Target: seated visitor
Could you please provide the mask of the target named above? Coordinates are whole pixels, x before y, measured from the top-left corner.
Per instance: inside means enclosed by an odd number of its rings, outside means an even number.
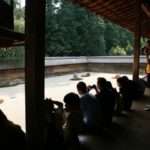
[[[145,91],[146,85],[145,81],[141,78],[140,78],[136,81],[135,81],[137,88],[138,98],[143,96]]]
[[[134,96],[135,92],[134,94],[134,88],[133,90],[134,85],[133,87],[131,80],[130,82],[126,77],[119,77],[117,80],[117,84],[119,88],[119,92],[121,95],[123,99],[123,104],[124,110],[129,111],[131,109],[132,105],[132,103]]]
[[[78,149],[80,144],[79,143],[78,135],[83,125],[83,115],[82,111],[80,107],[80,100],[78,95],[74,93],[69,93],[64,96],[65,109],[64,116],[64,123],[63,127],[65,140],[67,145],[68,145],[69,149],[73,150],[77,150]]]
[[[0,149],[5,149],[5,150],[9,149],[20,150],[26,150],[26,136],[24,132],[22,130],[19,125],[14,124],[13,122],[9,121],[5,115],[2,111],[1,109],[0,112],[0,147],[1,147]]]
[[[109,90],[112,91],[113,94],[115,98],[115,106],[114,115],[117,115],[118,116],[119,114],[120,116],[123,109],[123,99],[122,98],[115,88],[113,88],[111,82],[109,81],[108,80],[106,84],[108,85],[106,85]]]
[[[136,83],[136,81],[132,80],[131,80],[126,76],[122,76],[123,79],[125,83],[128,88],[129,89],[131,89],[129,90],[133,92],[129,93],[132,95],[132,99],[134,99],[138,97],[138,87]]]
[[[96,97],[90,93],[88,92],[86,84],[83,82],[79,82],[77,85],[77,89],[80,96],[80,105],[84,115],[83,118],[83,120],[85,128],[90,129],[91,129],[95,130],[100,128],[101,126],[102,119],[101,112],[101,108],[99,107],[99,103]]]
[[[54,148],[59,149],[66,150],[66,146],[64,141],[63,128],[62,130],[63,120],[63,104],[61,102],[50,100],[52,99],[46,99],[45,101],[44,99],[45,114],[45,118],[46,134],[46,149],[51,149],[52,147],[56,147]],[[55,105],[59,108],[55,108],[54,106]]]
[[[115,97],[113,92],[111,92],[113,91],[107,88],[107,83],[105,78],[101,77],[100,77],[98,78],[97,79],[97,88],[95,87],[97,92],[96,95],[96,96],[99,101],[100,107],[101,107],[102,117],[102,123],[104,127],[109,126],[111,124],[113,115],[114,115],[115,103]]]

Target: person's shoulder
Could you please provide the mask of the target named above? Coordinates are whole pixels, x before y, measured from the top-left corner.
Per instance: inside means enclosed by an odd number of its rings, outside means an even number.
[[[87,93],[87,95],[88,99],[92,99],[96,100],[97,99],[96,96],[91,93]]]
[[[88,92],[87,94],[88,96],[93,97],[94,95],[93,94]]]
[[[88,96],[89,98],[89,93],[87,93],[83,94],[80,98],[81,99],[87,99]]]
[[[8,126],[11,130],[12,132],[17,133],[24,134],[23,130],[22,130],[20,125],[14,124],[13,122],[9,121],[9,126]]]

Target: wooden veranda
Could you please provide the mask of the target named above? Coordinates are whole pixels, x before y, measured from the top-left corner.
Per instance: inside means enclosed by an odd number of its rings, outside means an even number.
[[[26,82],[25,87],[26,111],[26,130],[28,146],[28,150],[36,149],[43,150],[45,138],[44,140],[44,127],[43,110],[44,88],[44,68],[45,46],[45,0],[26,0],[25,17],[25,78]],[[149,0],[67,0],[74,3],[74,4],[78,4],[88,9],[97,15],[100,15],[109,20],[121,26],[126,28],[134,33],[135,38],[134,43],[135,44],[134,51],[133,76],[133,79],[136,80],[138,79],[139,71],[139,63],[140,41],[140,37],[142,36],[150,38],[150,30],[149,25],[150,27],[149,8]],[[24,36],[22,34],[14,32],[14,30],[12,34],[11,30],[13,30],[13,26],[7,29],[8,33],[5,32],[3,36],[2,34],[3,28],[0,28],[0,43],[1,47],[7,47],[11,43],[15,43],[19,38],[19,41],[23,41]],[[7,25],[3,23],[3,27],[7,27]],[[11,38],[10,34],[13,35]],[[10,0],[11,2],[14,0]]]
[[[42,107],[42,102],[44,98],[44,57],[45,49],[44,51],[45,41],[45,1],[41,0],[26,0],[26,32],[25,36],[26,46],[25,44],[26,50],[26,119],[28,143],[29,149],[37,148],[42,150],[44,142],[44,131]],[[144,1],[138,0],[79,0],[69,0],[72,2],[88,9],[98,15],[100,15],[111,21],[120,25],[130,30],[134,33],[135,38],[134,43],[135,44],[134,51],[133,79],[137,81],[139,74],[139,61],[140,43],[140,39],[141,35],[150,38],[150,28],[149,30],[150,21],[149,17],[146,12],[148,11],[147,4],[149,7],[149,2],[145,0]]]

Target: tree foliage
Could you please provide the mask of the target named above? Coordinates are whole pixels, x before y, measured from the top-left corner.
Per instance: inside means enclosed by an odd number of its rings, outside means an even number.
[[[122,51],[121,53],[122,50],[125,51],[125,55],[129,55],[133,54],[133,40],[134,38],[133,33],[129,32],[128,30],[117,25],[112,24],[111,22],[105,21],[105,24],[106,28],[104,36],[105,36],[106,48],[106,52],[108,55],[112,55],[116,50],[114,49],[117,49],[117,51],[121,50],[120,53],[121,55]]]
[[[124,48],[122,48],[118,46],[114,48],[113,46],[109,53],[109,55],[114,56],[123,56],[127,55],[127,53]]]
[[[104,21],[99,17],[78,6],[72,4],[65,1],[60,1],[61,5],[58,9],[52,0],[48,1],[47,0],[46,15],[46,47],[47,49],[46,54],[49,56],[70,56],[91,55],[105,55],[105,45],[103,33],[104,33]],[[94,35],[98,34],[98,36]]]
[[[110,55],[114,54],[115,48],[117,51],[121,50],[120,54],[122,54],[122,50],[126,51],[122,55],[133,55],[133,34],[127,30],[111,23],[96,15],[78,6],[68,2],[61,0],[59,2],[60,5],[58,9],[52,0],[47,0],[46,17],[46,55],[51,56],[87,56],[91,56]]]

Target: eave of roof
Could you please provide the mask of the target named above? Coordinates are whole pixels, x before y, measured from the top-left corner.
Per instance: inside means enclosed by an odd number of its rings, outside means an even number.
[[[134,0],[67,0],[73,2],[74,4],[78,4],[81,6],[86,8],[97,15],[103,16],[106,19],[123,27],[124,27],[133,32],[135,31],[134,24],[135,24],[134,19],[135,21],[135,5],[136,1]],[[145,37],[150,38],[150,19],[146,13],[142,10],[141,13],[141,35]]]
[[[25,42],[24,38],[24,34],[19,32],[17,32],[13,30],[8,29],[0,26],[0,48],[8,47],[23,46],[24,44],[24,40]]]

